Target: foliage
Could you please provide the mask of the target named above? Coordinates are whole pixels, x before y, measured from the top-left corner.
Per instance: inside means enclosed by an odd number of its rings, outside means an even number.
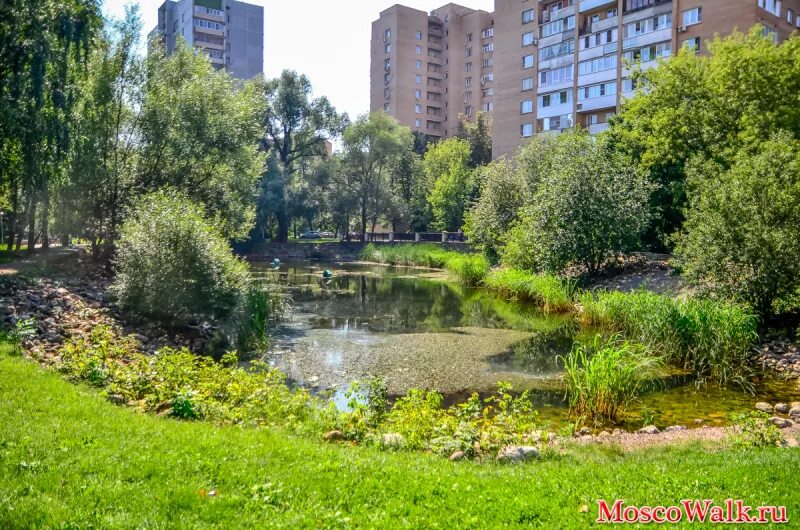
[[[451,273],[456,276],[461,284],[468,286],[475,286],[481,283],[489,271],[490,265],[486,257],[481,254],[466,254],[455,252],[446,257],[445,268]]]
[[[730,170],[709,171],[708,167],[690,171],[688,183],[692,191],[683,234],[678,240],[676,251],[684,276],[713,295],[746,303],[762,316],[767,317],[796,303],[800,292],[800,143],[785,132],[758,146],[755,152],[744,150],[738,153]]]
[[[774,446],[778,445],[781,439],[781,434],[779,430],[769,419],[769,415],[761,411],[750,411],[732,415],[731,420],[733,426],[729,431],[729,438],[733,447],[740,449],[753,449],[753,448]]]
[[[596,275],[609,258],[638,247],[640,234],[646,226],[649,216],[647,202],[651,186],[638,172],[632,169],[627,159],[610,150],[602,139],[595,139],[584,133],[566,133],[558,136],[549,153],[549,171],[543,174],[531,203],[524,208],[520,220],[508,234],[507,243],[511,249],[501,252],[504,265],[562,273],[569,265],[579,265],[590,275]]]
[[[474,121],[460,115],[459,132],[459,137],[462,137],[470,143],[470,163],[471,167],[476,168],[488,164],[492,161],[492,133],[491,114],[483,112],[478,112]]]
[[[543,308],[547,312],[565,312],[572,311],[574,307],[572,299],[575,288],[574,282],[549,274],[535,274],[520,270],[504,268],[494,270],[485,278],[483,283],[487,288],[497,291],[504,297],[532,301]]]
[[[481,183],[479,196],[474,206],[466,213],[464,231],[469,238],[470,245],[492,257],[497,257],[504,241],[504,237],[518,216],[518,211],[528,202],[531,191],[522,173],[505,158],[482,167],[477,170],[476,180]]]
[[[163,191],[144,196],[122,227],[118,253],[116,260],[116,277],[112,288],[123,308],[134,313],[150,316],[169,323],[185,322],[194,315],[221,316],[230,314],[240,302],[247,279],[247,265],[233,255],[227,242],[217,228],[205,219],[203,208],[173,192]]]
[[[20,319],[12,326],[10,332],[6,335],[12,347],[12,351],[18,355],[22,354],[25,343],[33,339],[36,334],[36,325],[32,319]]]
[[[584,292],[579,299],[581,307],[580,319],[585,324],[623,333],[627,338],[641,343],[674,365],[691,370],[703,380],[709,379],[722,385],[732,383],[749,389],[750,363],[752,351],[758,337],[756,332],[758,320],[751,312],[739,306],[703,299],[675,300],[668,297],[643,290],[626,293],[615,291]]]
[[[572,413],[596,421],[606,420],[617,421],[643,388],[644,384],[658,375],[662,363],[658,358],[646,353],[643,347],[637,344],[624,341],[617,334],[605,339],[600,335],[596,335],[591,341],[575,344],[571,353],[566,357],[562,358],[565,370],[564,381]]]
[[[800,38],[791,38],[776,46],[771,35],[765,35],[761,26],[756,26],[746,35],[736,32],[727,37],[718,37],[707,43],[709,54],[699,54],[685,48],[656,68],[648,69],[635,76],[638,86],[635,96],[627,100],[620,114],[611,122],[610,133],[615,147],[634,157],[640,167],[657,185],[651,204],[656,210],[648,235],[648,244],[662,247],[668,244],[669,235],[680,229],[687,200],[686,183],[687,169],[692,163],[712,161],[727,170],[735,159],[734,154],[742,148],[752,149],[779,130],[788,131],[796,140],[800,135],[800,114],[795,97],[800,91],[800,65],[796,59],[800,50]]]
[[[266,282],[252,281],[246,290],[238,318],[237,341],[238,351],[245,353],[265,351],[269,345],[269,333],[275,323],[282,318],[286,310],[287,301],[283,293],[271,283]]]
[[[475,193],[475,185],[474,174],[470,167],[471,148],[467,141],[457,138],[451,138],[439,142],[429,147],[422,162],[423,169],[429,188],[428,201],[431,207],[433,218],[433,228],[437,230],[458,231],[463,225],[464,213]]]
[[[371,243],[366,245],[361,254],[361,260],[392,265],[411,266],[423,266],[433,268],[444,268],[449,257],[456,252],[443,250],[438,244],[403,244],[377,245]]]
[[[224,424],[279,425],[292,429],[301,429],[312,416],[311,397],[302,390],[290,390],[285,383],[285,375],[259,361],[251,361],[248,369],[236,368],[236,353],[227,354],[219,364],[206,357],[197,356],[186,350],[161,349],[154,356],[138,353],[134,339],[117,337],[107,326],[96,326],[88,337],[75,337],[62,348],[57,369],[66,375],[102,388],[109,394],[146,412],[168,412],[174,416],[186,419],[201,419]]]
[[[340,135],[349,121],[347,115],[339,115],[326,97],[312,98],[312,84],[306,76],[290,70],[284,70],[279,78],[259,82],[258,90],[266,105],[262,118],[263,133],[265,146],[273,148],[282,173],[267,172],[263,179],[270,182],[262,187],[271,190],[271,200],[262,200],[262,204],[271,210],[259,212],[259,218],[263,224],[270,215],[274,215],[278,226],[276,239],[284,243],[288,238],[291,210],[301,202],[292,201],[288,189],[297,171],[303,168],[313,160],[323,158],[327,155],[326,144]]]

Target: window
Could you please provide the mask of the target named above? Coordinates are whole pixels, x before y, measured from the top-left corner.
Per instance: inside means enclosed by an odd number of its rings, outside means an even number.
[[[391,45],[392,44],[388,43],[386,44],[385,45],[385,53],[387,54],[391,53]]]
[[[482,106],[482,111],[485,112],[492,112],[493,110],[493,102],[487,102],[489,103],[484,103]]]
[[[520,135],[523,137],[531,137],[533,134],[533,124],[531,123],[526,123],[521,125]]]
[[[420,100],[422,96],[421,91],[420,89],[415,89],[415,99]]]
[[[701,21],[701,7],[697,7],[692,9],[683,11],[683,25],[688,26],[700,23]]]
[[[483,83],[492,82],[494,79],[493,73],[486,73],[488,74],[484,74],[481,78],[481,82]]]
[[[534,56],[532,55],[527,55],[522,57],[522,68],[525,69],[532,68],[534,65]]]
[[[781,8],[781,4],[780,0],[758,0],[758,6],[764,9],[770,13],[776,16],[780,16]]]
[[[467,48],[466,51],[466,57],[471,57],[472,55],[472,48]]]
[[[391,61],[390,59],[386,59],[384,62],[384,68],[387,72],[388,71],[391,69]]]
[[[796,27],[800,28],[800,14],[798,14],[796,18],[796,22],[795,23]]]
[[[386,29],[384,32],[384,42],[387,42],[391,40],[391,36],[392,34],[391,29]]]
[[[494,28],[487,28],[482,31],[482,38],[490,38],[494,36]]]
[[[561,90],[563,91],[553,92],[539,96],[539,107],[546,108],[551,106],[571,103],[573,99],[571,90]]]
[[[224,17],[224,13],[221,11],[216,9],[199,6],[195,6],[195,13],[204,14],[220,17]]]
[[[390,107],[389,103],[384,103],[383,110],[384,108],[384,112],[388,112],[390,111]]]
[[[572,113],[568,114],[540,119],[536,122],[540,131],[550,131],[567,129],[573,127],[573,118]]]
[[[539,57],[540,61],[544,61],[570,54],[574,52],[574,39],[570,39],[570,40],[549,46],[539,49]]]
[[[700,49],[700,37],[695,37],[691,38],[685,39],[681,42],[683,47],[690,47],[694,49],[695,53],[699,53]]]
[[[493,66],[493,58],[489,58],[487,59],[483,59],[482,63],[482,67],[485,68]]]
[[[623,58],[630,62],[634,62],[638,61],[645,62],[651,61],[660,58],[665,58],[671,55],[671,42],[664,42],[629,51],[623,53]]]
[[[223,30],[223,26],[221,23],[217,22],[208,21],[203,19],[198,19],[194,18],[193,21],[193,26],[221,31]]]
[[[533,77],[527,77],[529,78],[522,79],[522,86],[521,90],[523,91],[527,91],[532,90],[534,85],[533,81],[534,81]]]
[[[560,83],[573,80],[574,74],[574,65],[569,65],[567,66],[549,70],[539,71],[540,79],[539,86],[545,86]]]
[[[794,12],[792,9],[787,9],[787,22],[791,24],[793,23],[795,19]]]
[[[614,28],[609,30],[585,36],[581,38],[581,50],[617,42],[618,38],[618,30]]]
[[[609,55],[598,58],[580,62],[579,65],[579,75],[584,75],[617,68],[617,55]]]
[[[494,43],[490,43],[488,44],[483,46],[482,48],[482,52],[485,53],[493,52],[494,48]]]
[[[420,75],[416,75],[415,78],[415,83],[419,85],[422,84],[422,76]]]
[[[471,105],[467,105],[465,108],[465,114],[467,117],[471,117],[472,115],[472,107]]]
[[[659,30],[667,28],[672,26],[672,16],[671,11],[657,16],[632,23],[626,25],[624,35],[625,39]]]
[[[556,20],[552,22],[541,25],[540,35],[542,38],[559,33],[570,30],[575,28],[575,16],[573,15],[562,19]]]
[[[622,89],[623,93],[627,93],[632,92],[636,89],[637,85],[633,79],[627,78],[628,79],[623,79],[622,84]]]
[[[465,65],[465,71],[470,72],[473,70],[473,63],[471,62],[467,62]]]
[[[525,100],[521,102],[520,107],[520,112],[521,114],[525,114],[532,113],[533,111],[533,100]]]
[[[465,80],[465,87],[471,87],[472,85],[472,77],[467,77]]]
[[[415,104],[415,113],[417,114],[421,114],[421,105],[419,104]]]
[[[608,82],[588,86],[578,87],[578,100],[581,101],[594,98],[613,95],[617,94],[617,86],[616,82]]]
[[[465,40],[465,44],[471,43],[473,39],[473,37],[472,33],[470,33],[466,35]]]
[[[482,97],[490,97],[494,95],[494,88],[487,88],[482,91]]]
[[[522,12],[522,24],[527,24],[534,21],[535,16],[534,9],[529,9]]]
[[[416,31],[415,35],[415,39],[419,41],[421,41],[423,37],[423,33],[420,31]]]
[[[422,55],[422,47],[420,46],[416,46],[416,54],[418,55]]]
[[[417,59],[415,65],[416,69],[422,69],[422,61]]]
[[[415,126],[416,128],[420,128],[422,124],[422,121],[419,119],[415,119]]]
[[[533,32],[527,32],[522,35],[522,46],[529,46],[533,45],[535,40]]]

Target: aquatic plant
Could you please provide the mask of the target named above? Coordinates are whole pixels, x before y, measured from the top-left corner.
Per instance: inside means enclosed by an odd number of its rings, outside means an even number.
[[[237,317],[237,330],[236,335],[239,352],[247,353],[258,350],[265,350],[269,344],[269,333],[274,324],[281,319],[286,310],[286,298],[275,285],[262,281],[254,281],[250,285],[244,297],[241,308]]]
[[[622,340],[621,335],[613,335],[607,338],[597,334],[592,340],[585,342],[576,342],[571,353],[565,357],[561,357],[565,369],[564,382],[572,414],[594,421],[610,420],[617,421],[630,403],[634,400],[646,383],[657,376],[662,366],[660,359],[649,354],[640,345]]]
[[[490,265],[486,257],[481,254],[463,254],[455,252],[445,258],[445,268],[457,278],[461,284],[468,286],[475,286],[479,284],[483,281],[490,269]]]
[[[573,295],[575,291],[575,285],[573,281],[550,274],[537,274],[515,269],[504,268],[491,271],[482,282],[486,287],[499,292],[503,296],[513,298],[532,301],[538,304],[547,312],[567,312],[573,309]]]

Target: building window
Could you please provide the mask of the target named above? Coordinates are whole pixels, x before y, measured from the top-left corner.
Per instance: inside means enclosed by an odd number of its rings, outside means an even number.
[[[538,120],[538,129],[541,131],[546,131],[561,130],[571,128],[573,125],[573,117],[571,113],[563,115],[545,118]]]
[[[482,52],[484,53],[488,53],[493,52],[494,48],[494,43],[490,43],[488,44],[483,46],[482,48]]]
[[[542,25],[540,29],[540,36],[543,38],[576,28],[575,27],[575,16],[573,15],[562,19],[556,20],[552,22]]]
[[[468,105],[465,108],[465,114],[467,117],[471,117],[472,115],[472,106]]]
[[[520,113],[523,114],[528,114],[533,112],[533,100],[525,100],[521,102],[520,107]]]
[[[494,95],[494,88],[487,88],[482,91],[482,96],[485,97],[490,97]]]
[[[472,33],[470,33],[466,35],[465,40],[465,44],[471,43],[473,38],[473,37]]]
[[[418,55],[422,55],[422,47],[420,46],[416,46],[416,54]]]
[[[598,58],[580,62],[579,65],[579,75],[585,75],[616,68],[617,64],[617,55],[609,55]]]
[[[485,68],[493,66],[493,58],[489,58],[487,59],[483,59],[482,63],[482,67]]]
[[[624,29],[624,37],[629,38],[667,28],[672,26],[672,12],[668,12],[657,16],[632,23],[626,25]]]
[[[193,21],[193,25],[196,27],[211,29],[219,31],[223,31],[223,26],[220,22],[215,22],[194,18]]]
[[[422,84],[422,76],[420,75],[416,75],[415,78],[415,83],[418,85]]]
[[[532,90],[534,85],[534,81],[533,77],[527,77],[529,78],[522,79],[522,85],[521,90],[523,91],[527,91]]]
[[[791,24],[793,23],[795,19],[794,12],[792,9],[788,9],[787,12],[787,22]]]
[[[578,100],[581,101],[604,96],[615,95],[617,92],[617,86],[616,82],[608,82],[588,86],[578,87]]]
[[[539,55],[540,61],[544,61],[570,54],[574,52],[574,39],[570,39],[570,40],[549,46],[539,49]]]
[[[471,72],[473,69],[473,63],[471,62],[467,62],[465,65],[465,69],[467,72]]]
[[[415,99],[419,100],[420,98],[421,100],[421,90],[419,89],[415,89]]]
[[[420,31],[416,31],[415,35],[415,39],[419,41],[421,41],[423,37],[423,33]]]
[[[422,61],[417,59],[415,65],[416,69],[422,69]]]
[[[527,55],[522,57],[522,68],[525,69],[532,68],[534,65],[534,56],[532,55]]]
[[[540,78],[539,86],[545,86],[570,81],[573,79],[574,73],[574,65],[569,65],[567,66],[543,71],[539,72]]]
[[[533,45],[535,41],[534,34],[533,32],[527,32],[522,35],[522,46],[529,46]]]
[[[472,99],[472,92],[473,91],[469,90],[465,92],[465,100],[467,100],[467,101]]]
[[[700,23],[701,21],[701,7],[697,7],[692,9],[683,11],[683,25],[688,26]]]
[[[416,119],[415,122],[415,126],[416,128],[420,128],[422,124],[422,121],[420,119]]]
[[[388,42],[391,40],[391,36],[392,34],[391,29],[386,29],[384,32],[384,42]]]
[[[523,137],[531,137],[533,134],[533,124],[531,123],[526,123],[521,125],[520,134]]]
[[[694,38],[689,38],[682,41],[682,47],[688,47],[693,49],[695,53],[699,53],[700,49],[700,44],[701,42],[700,37],[692,37]]]
[[[564,90],[539,96],[538,102],[540,107],[545,108],[556,105],[571,103],[573,99],[571,90]]]
[[[490,38],[494,36],[494,28],[487,28],[482,31],[482,38]]]
[[[387,72],[388,71],[391,69],[391,61],[390,59],[386,59],[384,62],[384,68]]]
[[[492,112],[493,110],[493,102],[483,103],[482,108],[483,112]]]
[[[388,42],[385,46],[385,53],[387,54],[391,53],[391,44],[389,43]]]
[[[636,88],[637,87],[636,83],[633,79],[629,78],[627,78],[622,80],[622,92],[625,93],[633,92]]]
[[[471,57],[472,55],[472,48],[467,48],[466,51],[466,57]]]
[[[467,77],[465,80],[465,86],[467,87],[471,87],[472,83],[472,77]]]
[[[526,24],[530,23],[534,21],[535,17],[534,9],[529,9],[522,12],[522,24]]]
[[[776,16],[780,16],[781,8],[781,0],[758,0],[758,6],[764,9],[770,13]]]
[[[671,42],[664,42],[629,51],[623,53],[623,58],[630,62],[634,62],[638,61],[645,62],[651,61],[660,58],[665,58],[671,55]]]
[[[484,74],[481,78],[481,82],[483,83],[492,82],[494,79],[493,73],[486,73],[488,74]]]
[[[390,107],[389,103],[384,103],[383,109],[385,110],[383,111],[388,113],[390,111]]]
[[[419,104],[415,104],[415,113],[417,114],[421,114],[421,105]]]

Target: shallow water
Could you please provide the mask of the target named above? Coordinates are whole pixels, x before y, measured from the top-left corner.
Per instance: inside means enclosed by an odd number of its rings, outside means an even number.
[[[530,390],[543,418],[556,425],[569,420],[559,380],[562,370],[558,357],[569,353],[575,335],[581,331],[571,316],[546,315],[532,305],[505,300],[486,290],[465,288],[449,281],[445,274],[435,271],[356,264],[307,262],[282,264],[277,270],[268,264],[253,264],[254,270],[283,284],[291,297],[291,313],[277,333],[264,359],[287,373],[292,382],[319,391],[330,391],[336,403],[345,405],[344,392],[353,381],[373,376],[385,379],[392,395],[401,395],[412,387],[439,390],[450,404],[466,398],[471,393],[489,394],[500,380],[511,382],[517,390]],[[706,425],[722,425],[731,411],[751,409],[756,401],[800,401],[796,383],[772,380],[756,382],[756,396],[730,389],[697,386],[684,375],[666,380],[658,390],[647,395],[628,415],[625,426],[631,428],[641,426],[641,409],[647,408],[659,426],[678,424],[696,426],[695,419],[702,419]],[[321,277],[325,269],[333,270],[333,278],[326,280]]]

